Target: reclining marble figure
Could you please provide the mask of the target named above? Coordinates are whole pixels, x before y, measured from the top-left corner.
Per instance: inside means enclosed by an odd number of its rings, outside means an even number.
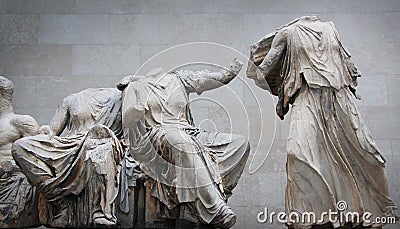
[[[99,225],[111,226],[116,225],[117,219],[115,215],[116,199],[118,192],[120,164],[124,151],[120,141],[123,136],[121,121],[121,92],[113,88],[100,88],[96,89],[88,89],[66,97],[60,105],[49,125],[42,127],[40,131],[46,133],[20,139],[14,143],[12,153],[15,160],[31,184],[35,186],[40,194],[39,203],[40,220],[44,225],[54,227],[89,227]]]
[[[322,22],[317,15],[302,17],[284,26],[252,45],[247,75],[256,81],[257,85],[279,97],[276,112],[282,120],[289,109],[289,104],[292,104],[289,135],[287,145],[287,170],[286,207],[287,215],[294,211],[299,213],[312,212],[317,216],[330,211],[337,212],[341,210],[344,214],[356,212],[361,216],[367,212],[371,213],[371,219],[396,215],[396,208],[389,194],[387,176],[385,170],[385,160],[380,153],[358,110],[353,97],[358,97],[356,92],[357,78],[361,76],[355,65],[351,62],[350,55],[344,48],[332,22]],[[325,224],[333,226],[337,228],[349,223],[354,226],[381,227],[380,223],[368,222],[358,222],[351,220],[331,221],[327,215],[318,222],[295,222],[289,227],[298,228],[310,228]],[[347,203],[347,208],[342,208],[343,202]]]
[[[39,127],[38,123],[31,116],[15,114],[12,105],[12,99],[14,87],[12,82],[3,76],[0,76],[0,164],[0,228],[17,227],[34,227],[40,225],[39,218],[37,211],[37,196],[35,188],[30,185],[26,177],[15,163],[12,157],[11,150],[13,142],[21,137],[33,135],[37,134]]]
[[[124,80],[118,86],[123,92],[122,119],[124,127],[129,129],[128,134],[130,146],[127,154],[139,163],[141,169],[151,178],[150,193],[157,201],[158,216],[162,219],[181,219],[196,223],[207,224],[222,228],[228,228],[234,225],[237,217],[225,201],[235,187],[243,171],[250,150],[248,141],[243,136],[223,133],[211,133],[198,129],[193,123],[189,105],[189,93],[200,93],[217,88],[230,82],[238,73],[243,65],[235,58],[228,68],[220,72],[196,71],[189,71],[183,70],[143,77],[133,76],[131,80]]]

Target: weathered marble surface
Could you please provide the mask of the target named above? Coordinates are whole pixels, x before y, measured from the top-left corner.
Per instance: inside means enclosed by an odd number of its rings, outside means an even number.
[[[156,72],[152,75],[144,78],[134,77],[119,84],[119,88],[123,90],[122,121],[124,126],[129,128],[128,137],[130,142],[129,155],[137,161],[141,169],[153,179],[148,181],[146,187],[150,195],[155,201],[157,214],[159,219],[170,220],[180,219],[195,223],[207,224],[222,228],[228,228],[234,225],[236,221],[236,215],[226,203],[228,197],[236,186],[245,166],[250,150],[248,141],[242,136],[223,133],[209,133],[194,127],[191,115],[188,97],[189,93],[196,93],[200,94],[205,91],[215,89],[228,83],[238,74],[243,64],[234,59],[228,68],[222,72],[194,71],[177,71],[169,73]]]
[[[357,88],[363,99],[356,102],[378,146],[386,160],[386,170],[389,177],[391,195],[396,204],[400,205],[400,115],[400,54],[400,0],[358,0],[312,1],[306,0],[272,1],[259,0],[205,1],[189,0],[148,1],[136,0],[56,0],[0,0],[0,13],[7,14],[6,18],[15,18],[11,24],[6,20],[0,20],[8,30],[1,30],[0,63],[0,73],[14,82],[15,90],[13,102],[15,112],[19,114],[29,114],[41,124],[48,123],[59,103],[66,96],[89,87],[114,87],[115,81],[128,71],[132,74],[133,66],[139,66],[146,62],[152,55],[186,41],[213,41],[234,48],[247,55],[249,46],[267,33],[299,16],[312,12],[318,13],[323,20],[333,21],[353,59],[363,74]],[[277,130],[273,148],[268,159],[256,173],[250,175],[246,168],[229,204],[238,216],[236,228],[260,228],[281,229],[285,226],[278,224],[259,224],[255,216],[266,207],[279,210],[284,210],[284,191],[286,184],[286,142],[289,129],[289,115],[286,121],[277,122]],[[212,108],[196,109],[192,106],[193,115],[196,123],[204,119],[216,120]],[[267,130],[272,128],[269,120],[274,120],[272,107],[268,104],[266,120],[252,119],[251,125]],[[235,79],[229,86],[245,105],[254,106],[255,102],[242,94],[243,89],[232,87],[242,81]],[[128,58],[135,58],[135,63],[121,61],[127,55],[118,55],[118,51],[132,45],[139,47]],[[219,98],[229,102],[229,96],[221,89],[206,94],[206,97]],[[75,68],[85,56],[91,59],[84,62],[87,69]],[[252,87],[259,99],[270,100],[270,96],[260,97],[262,91]],[[258,148],[261,154],[271,145],[263,142]],[[219,130],[228,129],[220,116]],[[101,50],[102,55],[91,56],[91,50]],[[97,69],[105,69],[109,74],[97,75]],[[232,112],[232,117],[240,124],[241,117]],[[38,18],[35,25],[23,18]],[[60,33],[60,28],[69,27],[75,29]],[[258,143],[251,141],[252,153]],[[28,37],[37,37],[37,43],[33,43]],[[83,53],[75,50],[88,46]],[[386,228],[398,229],[399,225],[393,225]],[[254,84],[250,80],[244,79],[245,83]],[[235,110],[241,107],[229,104]],[[256,133],[249,138],[258,138]],[[87,36],[96,33],[97,37]],[[102,40],[97,44],[99,35]],[[91,71],[87,76],[82,73]],[[8,31],[19,34],[7,34]],[[250,107],[250,113],[256,111]],[[239,127],[243,132],[247,129]],[[260,188],[248,189],[255,186]]]
[[[22,138],[14,142],[12,149],[13,157],[24,173],[40,195],[37,207],[42,225],[54,227],[135,226],[137,214],[152,216],[145,219],[145,224],[164,221],[163,225],[178,225],[181,219],[197,224],[209,224],[216,227],[225,228],[232,227],[236,221],[236,215],[226,203],[227,199],[235,188],[242,173],[250,152],[249,143],[243,136],[225,133],[210,133],[196,128],[191,117],[188,97],[190,93],[201,93],[227,84],[241,71],[242,63],[234,59],[229,67],[220,72],[197,71],[178,71],[165,74],[158,70],[145,77],[137,76],[127,76],[116,86],[122,91],[112,88],[87,89],[66,97],[60,105],[49,125],[41,126],[37,135]],[[146,199],[139,200],[137,192],[145,189]],[[137,188],[137,179],[141,179]],[[145,202],[139,207],[139,201]],[[131,145],[126,152],[127,144]]]
[[[301,213],[314,212],[318,217],[323,212],[338,211],[337,203],[344,200],[348,206],[343,213],[356,212],[361,215],[365,212],[373,213],[371,219],[396,215],[397,208],[389,196],[388,183],[385,167],[385,160],[378,149],[355,104],[357,80],[361,75],[350,59],[350,55],[344,48],[332,22],[321,22],[318,16],[305,16],[279,28],[276,32],[269,34],[253,45],[250,57],[255,64],[249,62],[248,77],[254,79],[259,86],[278,96],[279,100],[275,111],[282,120],[292,104],[287,149],[287,169],[286,210],[288,214],[295,210]],[[338,227],[351,222],[343,221],[332,221],[326,216],[319,222],[294,223],[292,228],[309,228],[313,225],[330,224]],[[362,222],[363,226],[381,227],[381,224]]]
[[[13,142],[20,138],[25,136],[34,135],[38,132],[39,126],[37,122],[31,116],[15,114],[12,105],[12,99],[14,86],[12,82],[3,76],[0,76],[0,164],[0,227],[31,227],[40,225],[37,210],[37,197],[35,188],[29,184],[25,176],[16,165],[12,157],[11,150]]]
[[[112,226],[117,225],[116,210],[116,199],[118,192],[120,164],[124,151],[120,141],[122,137],[121,114],[121,94],[117,89],[109,88],[101,88],[97,89],[88,89],[66,97],[60,105],[49,125],[40,128],[41,134],[35,136],[22,138],[15,142],[13,146],[13,156],[22,171],[28,178],[30,183],[35,186],[40,194],[39,206],[40,220],[44,225],[54,227],[88,227],[101,225]]]

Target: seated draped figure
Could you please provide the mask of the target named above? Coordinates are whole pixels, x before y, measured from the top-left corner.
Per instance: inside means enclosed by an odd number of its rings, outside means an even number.
[[[14,88],[13,83],[5,77],[0,76],[0,164],[0,228],[19,227],[34,227],[40,225],[39,218],[37,211],[37,197],[35,187],[31,186],[24,175],[14,161],[11,153],[12,143],[19,138],[37,134],[39,127],[38,123],[31,116],[15,114],[12,105],[12,99]]]
[[[189,93],[195,93],[200,94],[205,91],[214,89],[229,83],[240,71],[242,64],[235,58],[229,67],[220,72],[196,71],[179,70],[165,74],[155,72],[145,77],[135,76],[128,77],[121,81],[118,87],[122,92],[122,123],[127,130],[130,146],[126,156],[131,157],[137,162],[142,170],[151,178],[147,187],[150,194],[156,201],[158,217],[165,220],[186,220],[194,223],[209,224],[215,227],[228,228],[234,225],[236,221],[236,215],[227,204],[227,198],[236,186],[245,166],[250,150],[249,143],[245,137],[238,135],[223,133],[211,133],[198,129],[193,123],[189,105]]]
[[[121,123],[121,92],[113,88],[100,88],[96,89],[87,89],[67,97],[62,101],[49,125],[40,128],[40,132],[46,133],[20,139],[15,142],[12,149],[12,153],[15,160],[32,185],[36,187],[39,194],[39,213],[42,224],[53,227],[89,227],[99,225],[111,226],[116,225],[117,219],[115,215],[116,199],[118,192],[120,164],[124,152],[120,140],[123,134]]]

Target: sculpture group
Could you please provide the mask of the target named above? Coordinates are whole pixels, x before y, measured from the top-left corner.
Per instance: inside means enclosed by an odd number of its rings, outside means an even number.
[[[0,125],[1,129],[0,140],[0,227],[30,227],[42,225],[53,227],[137,226],[143,220],[143,227],[158,223],[163,227],[174,227],[181,223],[202,224],[220,228],[230,228],[235,224],[236,216],[227,203],[245,167],[251,146],[244,136],[222,133],[211,133],[195,127],[191,115],[188,96],[192,93],[200,94],[227,84],[237,76],[243,64],[234,58],[229,66],[219,72],[178,70],[170,72],[155,71],[145,76],[127,76],[118,83],[116,88],[87,89],[68,96],[62,101],[49,125],[40,127],[31,116],[13,114],[12,104],[13,82],[0,76]],[[317,16],[304,16],[286,25],[252,45],[246,76],[255,80],[256,84],[279,98],[276,111],[281,120],[292,106],[287,154],[287,166],[286,211],[313,212],[318,215],[329,210],[336,210],[338,201],[346,201],[349,207],[346,211],[359,213],[370,212],[377,218],[395,215],[396,208],[388,193],[388,182],[384,167],[385,161],[376,146],[355,105],[357,79],[360,74],[342,45],[333,23],[320,21]],[[289,228],[342,227],[346,224],[365,227],[382,227],[378,224],[331,221],[327,217],[321,223],[288,223]]]

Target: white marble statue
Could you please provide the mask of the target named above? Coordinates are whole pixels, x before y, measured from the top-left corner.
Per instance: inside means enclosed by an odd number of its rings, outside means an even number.
[[[37,134],[39,127],[38,123],[31,116],[15,114],[12,107],[13,83],[5,77],[0,76],[0,228],[11,227],[32,227],[40,225],[37,208],[37,197],[35,189],[28,182],[25,176],[16,165],[11,154],[12,143],[21,137],[33,135]]]
[[[278,96],[279,100],[276,109],[278,116],[283,119],[291,104],[290,128],[287,146],[287,171],[286,210],[288,214],[294,211],[301,213],[313,212],[319,217],[323,212],[343,210],[343,213],[356,212],[361,216],[366,212],[371,212],[371,218],[392,216],[397,208],[389,196],[387,176],[385,170],[385,162],[362,119],[355,103],[357,79],[361,75],[350,59],[350,55],[344,48],[333,23],[320,21],[319,16],[304,16],[280,28],[275,32],[266,36],[252,46],[249,66],[247,71],[248,77],[253,78],[259,86]],[[290,224],[291,228],[310,228],[314,226],[330,225],[336,228],[348,224],[363,227],[382,227],[380,223],[332,220],[331,222],[326,214],[320,222],[302,222]],[[337,204],[343,201],[347,202],[347,209],[340,209]]]
[[[40,194],[39,206],[41,222],[46,226],[57,227],[75,227],[114,226],[118,223],[115,215],[116,205],[116,199],[118,192],[120,163],[123,156],[123,148],[120,142],[122,137],[121,114],[121,92],[113,88],[99,88],[97,89],[88,89],[66,97],[60,105],[51,121],[49,126],[41,127],[41,131],[47,133],[20,139],[14,143],[12,152],[15,160],[29,180],[31,184],[35,186]]]
[[[211,133],[198,129],[193,123],[189,105],[189,93],[201,94],[205,91],[214,89],[229,83],[238,74],[243,64],[234,58],[231,64],[226,70],[219,72],[197,71],[176,71],[165,74],[156,74],[144,77],[134,76],[121,82],[118,87],[123,91],[122,119],[124,127],[129,129],[129,140],[130,144],[129,155],[139,163],[141,169],[152,178],[150,188],[150,193],[157,201],[158,214],[160,219],[180,219],[189,221],[194,223],[209,224],[216,227],[227,228],[233,226],[236,220],[236,215],[227,204],[227,198],[235,187],[243,171],[250,150],[248,140],[242,136],[224,133]]]

